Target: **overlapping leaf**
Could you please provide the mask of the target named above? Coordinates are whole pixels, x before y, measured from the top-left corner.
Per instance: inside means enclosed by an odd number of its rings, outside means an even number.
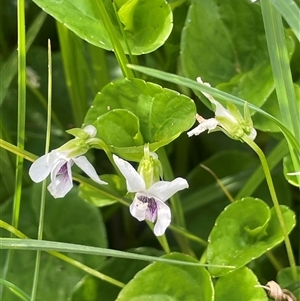
[[[270,209],[263,201],[250,197],[241,200],[237,201],[226,207],[224,211],[218,217],[209,237],[209,242],[207,250],[207,259],[210,264],[217,264],[232,265],[238,268],[243,266],[255,258],[258,257],[281,242],[283,238],[282,230],[279,224],[274,208]],[[295,213],[285,206],[280,206],[283,216],[287,232],[289,233],[295,225]],[[222,276],[230,271],[227,269],[222,269],[213,267],[209,267],[210,273],[214,276]]]
[[[150,265],[138,273],[123,289],[116,300],[119,301],[148,301],[152,300],[159,301],[167,301],[165,300],[179,301],[183,300],[188,301],[202,300],[209,301],[213,301],[213,289],[211,279],[206,269],[202,267],[176,266],[163,263],[155,263]],[[172,253],[163,257],[167,258],[191,262],[196,262],[196,260],[186,255],[178,253]]]
[[[189,98],[169,89],[165,89],[155,84],[138,79],[120,79],[106,86],[96,97],[85,118],[85,125],[92,124],[97,128],[97,136],[103,140],[111,149],[114,152],[128,160],[139,160],[143,155],[144,143],[149,143],[152,151],[169,143],[179,136],[182,132],[188,130],[194,123],[196,112],[194,102]]]
[[[169,35],[172,29],[172,13],[168,4],[163,0],[130,0],[126,1],[116,1],[117,5],[119,4],[118,16],[124,27],[124,32],[132,54],[140,55],[139,54],[152,52],[163,44]],[[76,2],[69,0],[33,0],[36,4],[83,39],[96,46],[109,50],[113,49],[109,36],[106,30],[106,25],[99,16],[97,5],[96,1],[78,0]],[[117,18],[110,0],[103,0],[105,7],[124,50],[127,51],[126,44],[119,26]]]

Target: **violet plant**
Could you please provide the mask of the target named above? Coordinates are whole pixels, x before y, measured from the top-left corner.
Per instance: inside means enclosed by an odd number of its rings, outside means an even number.
[[[299,6],[296,0],[225,1],[211,0],[114,0],[92,1],[18,0],[16,8],[13,2],[5,1],[1,13],[2,27],[0,85],[1,124],[0,151],[0,196],[1,256],[0,299],[5,301],[24,300],[67,301],[114,300],[202,300],[209,301],[300,300],[299,231],[300,135]],[[17,51],[9,37],[17,24]],[[53,46],[46,46],[49,35]],[[17,12],[16,18],[11,18],[12,12]]]

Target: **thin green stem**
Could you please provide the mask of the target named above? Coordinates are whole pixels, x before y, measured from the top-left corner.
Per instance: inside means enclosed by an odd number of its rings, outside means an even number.
[[[188,239],[192,241],[194,241],[205,247],[207,247],[207,241],[191,233],[186,230],[185,229],[173,224],[172,224],[168,227],[173,231],[179,233],[186,237]]]
[[[226,188],[222,182],[213,171],[204,165],[202,164],[200,164],[201,167],[209,172],[215,179],[220,187],[231,203],[233,203],[235,201],[231,194],[230,193]]]
[[[132,54],[128,41],[127,37],[126,36],[124,28],[120,20],[118,13],[118,9],[115,2],[113,0],[112,4],[114,9],[116,19],[117,19],[120,30],[122,34],[123,39],[126,45],[126,48],[130,59],[132,64],[133,63],[136,64],[137,62],[133,55]]]
[[[260,185],[264,178],[264,173],[261,165],[259,165],[259,167],[253,172],[251,176],[235,197],[235,199],[240,199],[243,197],[250,196],[257,188]],[[271,171],[281,160],[282,162],[282,158],[288,154],[288,149],[287,145],[286,140],[283,139],[276,145],[267,157],[267,161],[270,169]]]
[[[52,65],[51,48],[51,44],[49,39],[48,42],[48,97],[47,120],[47,129],[46,133],[45,154],[49,152],[50,145],[51,123],[52,99]],[[39,221],[38,234],[38,240],[42,240],[43,238],[44,215],[45,211],[46,189],[47,182],[44,179],[42,186],[42,190]],[[31,296],[31,301],[35,301],[36,297],[38,282],[40,262],[41,255],[41,251],[39,249],[37,252],[35,268]]]
[[[280,225],[282,230],[286,247],[288,257],[292,272],[293,277],[296,281],[297,277],[297,274],[296,265],[293,253],[291,244],[286,228],[283,216],[280,207],[272,179],[268,163],[265,156],[263,152],[254,141],[250,139],[247,135],[244,135],[242,139],[246,143],[256,152],[261,162],[262,166],[270,193],[273,203],[277,216]]]
[[[272,263],[273,266],[276,270],[278,272],[283,269],[283,267],[279,260],[277,258],[272,252],[273,251],[268,251],[266,254],[266,255],[271,263]]]
[[[28,295],[22,290],[18,287],[12,283],[3,279],[0,278],[0,282],[3,286],[4,285],[12,292],[21,299],[25,301],[30,301],[30,296]]]
[[[25,5],[24,0],[19,0],[18,3],[18,118],[17,141],[17,147],[24,150],[25,134],[25,128],[26,106],[26,52],[25,29]],[[21,157],[16,157],[16,165],[17,169],[16,173],[15,190],[14,202],[13,215],[12,225],[17,228],[18,227],[21,199],[22,182],[23,168],[23,163],[24,159]]]
[[[26,49],[25,16],[25,0],[18,0],[17,9],[18,35],[18,115],[17,138],[17,145],[19,149],[24,149],[25,135],[25,128],[26,106]],[[15,190],[13,205],[12,225],[17,228],[18,227],[20,211],[21,201],[22,184],[23,170],[23,164],[24,160],[23,157],[16,157],[16,167]],[[8,273],[11,264],[13,259],[13,251],[9,250],[6,261],[3,271],[3,279],[5,279]],[[0,299],[2,299],[3,289],[3,285],[0,288]]]
[[[23,149],[21,149],[18,147],[2,139],[0,139],[0,147],[7,150],[12,153],[13,153],[19,157],[23,157],[22,158],[27,160],[33,162],[39,157]]]
[[[28,89],[35,95],[37,99],[43,107],[45,109],[47,109],[47,103],[46,99],[43,95],[38,89],[34,88],[30,85],[27,85]],[[53,121],[60,130],[64,133],[65,137],[69,137],[68,136],[65,131],[65,128],[55,113],[56,112],[52,112],[51,116]]]
[[[114,50],[115,54],[124,76],[133,78],[135,76],[134,75],[131,69],[127,67],[128,61],[122,46],[116,33],[109,16],[102,0],[97,0],[96,3],[100,17],[103,21],[105,27],[111,40]]]
[[[165,251],[166,254],[169,254],[171,252],[170,249],[167,239],[165,235],[164,233],[164,235],[156,237],[164,251]],[[153,231],[154,227],[153,223],[150,222],[146,220],[147,223],[151,230]]]

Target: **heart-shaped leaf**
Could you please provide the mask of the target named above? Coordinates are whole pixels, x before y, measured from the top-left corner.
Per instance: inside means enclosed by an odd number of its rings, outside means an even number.
[[[123,289],[120,293],[116,301],[148,301],[152,300],[159,301],[167,301],[165,300],[180,301],[184,300],[187,301],[203,300],[208,301],[213,300],[213,288],[210,276],[206,269],[202,267],[169,264],[156,262],[150,265],[138,273]],[[173,253],[164,256],[164,258],[174,259],[183,261],[194,262],[198,262],[194,259],[186,255],[178,253]]]
[[[283,234],[274,208],[271,209],[261,200],[250,197],[237,201],[227,206],[217,219],[215,225],[210,234],[209,238],[209,242],[207,250],[207,259],[210,264],[221,264],[234,266],[237,268],[242,267],[253,259],[258,257],[278,244],[283,240]],[[288,233],[292,230],[295,225],[295,214],[286,206],[280,206],[281,211],[284,219],[286,229]],[[220,276],[224,275],[230,271],[229,269],[222,269],[214,267],[209,267],[210,273],[214,276]]]
[[[249,268],[243,267],[230,273],[218,279],[215,288],[215,301],[222,301],[226,300],[235,301],[267,301],[268,299],[265,292],[263,288],[254,286],[259,285],[257,278],[253,272]]]
[[[163,146],[169,143],[176,138],[184,131],[188,130],[194,123],[196,111],[194,102],[189,98],[174,91],[162,88],[161,86],[138,79],[121,79],[105,86],[101,92],[95,98],[93,103],[86,116],[84,125],[93,124],[97,129],[97,136],[105,142],[111,149],[111,151],[116,153],[126,159],[138,161],[143,155],[144,143],[150,143],[150,151],[154,151]]]
[[[124,32],[132,54],[137,55],[152,52],[162,45],[168,37],[172,29],[172,12],[165,0],[129,0],[125,1],[116,1],[118,8],[118,16],[124,27]],[[73,1],[69,0],[33,0],[36,4],[83,39],[99,47],[109,50],[113,49],[111,42],[106,30],[104,22],[99,16],[96,1],[82,0]],[[104,5],[124,50],[127,51],[127,47],[112,5],[110,0],[102,0]]]

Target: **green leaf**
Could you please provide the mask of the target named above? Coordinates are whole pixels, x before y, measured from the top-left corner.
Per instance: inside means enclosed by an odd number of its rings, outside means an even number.
[[[227,300],[234,301],[267,301],[268,299],[265,292],[263,288],[259,287],[255,287],[255,285],[259,285],[257,278],[251,270],[246,267],[243,267],[218,279],[215,288],[215,301],[223,301]]]
[[[176,84],[185,86],[195,90],[196,91],[204,92],[208,93],[217,99],[219,99],[230,102],[237,105],[239,107],[244,107],[245,101],[235,96],[202,84],[197,83],[196,81],[173,74],[158,70],[142,66],[130,65],[130,68],[151,76]],[[255,106],[249,103],[249,108],[262,115],[270,120],[276,124],[281,130],[289,144],[294,148],[295,158],[299,158],[299,154],[300,146],[298,142],[290,131],[276,118],[266,112]]]
[[[121,289],[108,283],[100,280],[90,275],[83,278],[80,285],[72,295],[71,301],[97,301],[103,299],[103,292],[105,292],[105,301],[114,301],[117,297]],[[149,263],[142,261],[137,260],[133,261],[125,258],[111,258],[106,261],[99,271],[106,275],[125,283],[129,282],[133,278],[136,273],[146,267]],[[128,251],[133,253],[149,255],[154,256],[159,256],[163,252],[150,248],[145,248],[141,248],[133,249]]]
[[[270,64],[265,61],[258,66],[244,73],[241,73],[233,77],[229,82],[220,84],[216,87],[221,90],[239,97],[246,100],[251,103],[257,106],[257,107],[261,107],[270,95],[274,89],[274,81],[272,75],[272,70]]]
[[[255,258],[259,257],[264,253],[280,243],[283,239],[283,235],[274,208],[271,209],[261,200],[249,197],[237,201],[227,206],[217,219],[215,225],[210,234],[207,252],[207,259],[210,264],[222,264],[235,266],[238,268],[243,266]],[[295,225],[295,214],[286,206],[280,205],[286,228],[288,234]],[[230,271],[227,269],[222,269],[213,267],[209,267],[210,273],[214,276],[222,276]]]
[[[280,270],[278,274],[277,275],[276,279],[278,283],[281,287],[282,288],[288,289],[290,291],[296,296],[298,297],[297,301],[299,301],[300,299],[300,266],[297,266],[297,281],[294,280],[292,275],[292,271],[290,267]]]
[[[79,196],[86,201],[98,207],[102,207],[111,205],[117,202],[116,198],[111,197],[104,193],[102,193],[94,188],[86,184],[80,184],[79,189]],[[106,182],[108,183],[108,187],[115,191],[120,191],[121,193],[119,194],[125,195],[127,190],[125,186],[124,185],[124,181],[121,180],[119,176],[115,175],[101,175],[101,179]]]
[[[155,263],[150,265],[138,273],[123,289],[120,293],[116,301],[148,301],[152,300],[159,301],[181,301],[179,300],[192,301],[199,300],[199,296],[206,301],[213,300],[213,288],[211,279],[206,269],[202,267],[175,266],[164,263]],[[196,262],[196,260],[186,255],[178,253],[172,253],[162,257],[166,258],[180,260],[190,262]]]
[[[163,0],[154,0],[150,1],[144,0],[127,0],[119,9],[119,17],[124,25],[124,32],[132,54],[137,55],[152,52],[162,45],[168,37],[172,29],[172,13],[168,4]],[[85,0],[76,1],[76,6],[72,0],[34,0],[35,3],[61,23],[77,34],[81,38],[96,46],[109,50],[113,49],[109,36],[106,31],[104,22],[99,16],[96,2]],[[128,51],[110,0],[103,0],[105,7],[124,50]]]
[[[85,118],[84,125],[93,124],[97,129],[97,137],[101,139],[110,147],[112,151],[125,158],[125,159],[139,161],[143,155],[144,143],[150,143],[150,151],[154,151],[163,146],[168,144],[176,138],[184,131],[188,130],[194,123],[196,111],[194,102],[191,99],[172,90],[165,89],[158,85],[138,79],[121,79],[105,86],[103,90],[95,97],[94,101]]]
[[[101,138],[108,146],[114,146],[118,147],[127,146],[134,146],[143,145],[144,141],[140,129],[139,120],[137,116],[125,109],[114,109],[98,117],[94,124],[97,129],[97,136]]]
[[[182,33],[181,46],[182,51],[181,60],[184,72],[188,77],[194,79],[200,75],[205,82],[209,82],[213,86],[228,81],[237,74],[246,72],[259,65],[268,58],[263,25],[260,8],[257,4],[247,0],[235,1],[236,0],[221,1],[217,0],[209,1],[203,1],[193,0],[186,21],[186,26]]]

